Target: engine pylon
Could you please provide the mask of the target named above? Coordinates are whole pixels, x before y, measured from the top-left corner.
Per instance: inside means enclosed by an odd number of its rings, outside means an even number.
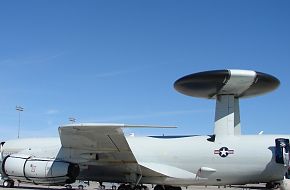
[[[227,135],[241,135],[240,113],[239,104],[239,99],[242,98],[251,97],[267,93],[274,90],[279,86],[280,82],[277,78],[271,75],[255,71],[247,70],[214,70],[210,71],[200,72],[185,76],[175,81],[174,88],[179,92],[188,96],[211,99],[216,99],[215,120],[214,135],[218,138]]]

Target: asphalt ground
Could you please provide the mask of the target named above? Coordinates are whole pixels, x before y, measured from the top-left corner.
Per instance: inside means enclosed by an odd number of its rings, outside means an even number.
[[[239,186],[235,186],[229,187],[230,186],[224,187],[225,186],[220,187],[214,186],[206,186],[208,187],[202,186],[190,186],[186,188],[182,186],[182,190],[241,190],[260,189],[265,189],[265,185],[263,184],[254,184],[252,185]],[[16,183],[14,188],[5,188],[1,186],[0,185],[0,190],[66,190],[66,188],[61,186],[42,186],[30,184],[20,184],[19,187]],[[91,183],[89,187],[84,188],[84,190],[100,190],[98,183]],[[152,185],[148,185],[149,190],[153,190],[154,189],[150,186]],[[109,185],[105,188],[108,190],[111,190]],[[73,188],[75,189],[77,190],[77,188]]]

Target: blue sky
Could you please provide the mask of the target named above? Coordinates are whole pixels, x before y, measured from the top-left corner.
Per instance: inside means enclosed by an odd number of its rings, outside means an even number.
[[[168,125],[178,126],[178,129],[139,129],[127,131],[138,135],[161,134],[212,134],[215,102],[211,100],[200,99],[187,97],[176,92],[173,87],[174,81],[183,75],[206,70],[231,68],[236,69],[251,69],[271,74],[278,77],[281,82],[279,89],[269,94],[255,98],[241,100],[242,133],[247,134],[256,134],[262,130],[266,133],[289,133],[288,121],[290,110],[289,94],[290,90],[290,2],[285,0],[277,1],[260,0],[254,1],[214,1],[203,0],[199,1],[99,1],[91,0],[83,1],[65,0],[55,1],[8,0],[0,2],[0,127],[1,141],[17,137],[18,115],[15,109],[16,105],[24,106],[24,111],[21,115],[21,137],[46,136],[58,136],[57,127],[68,122],[68,118],[72,116],[79,122],[101,122],[139,124]]]

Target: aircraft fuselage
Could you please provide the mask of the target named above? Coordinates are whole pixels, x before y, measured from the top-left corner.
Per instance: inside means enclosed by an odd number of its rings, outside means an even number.
[[[275,161],[275,139],[280,138],[290,139],[290,135],[244,135],[242,136],[227,136],[218,140],[214,139],[209,136],[193,136],[173,138],[159,137],[134,137],[128,136],[126,139],[138,163],[132,162],[130,168],[124,168],[122,162],[114,162],[114,154],[110,157],[102,157],[102,153],[66,148],[62,148],[59,138],[29,139],[20,139],[8,141],[4,144],[3,151],[3,156],[19,153],[26,155],[31,155],[37,157],[55,159],[75,163],[80,165],[81,171],[78,178],[107,182],[117,182],[122,183],[127,182],[135,183],[136,175],[140,176],[140,183],[180,185],[186,186],[191,185],[214,185],[241,184],[265,182],[277,181],[282,180],[288,167]],[[110,155],[107,151],[105,155]],[[160,174],[167,174],[167,178],[166,176]],[[129,167],[130,164],[126,163]]]

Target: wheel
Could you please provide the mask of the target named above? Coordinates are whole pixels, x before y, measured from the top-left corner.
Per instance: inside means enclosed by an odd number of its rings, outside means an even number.
[[[116,190],[117,189],[115,185],[112,185],[112,190]]]
[[[275,183],[274,189],[276,189],[280,188],[280,184],[279,183]]]
[[[156,185],[154,188],[154,190],[165,190],[165,188],[161,185]]]
[[[136,186],[132,189],[135,190],[142,190],[141,187],[142,186]]]
[[[101,185],[101,189],[104,190],[105,190],[105,185]]]
[[[6,181],[3,181],[3,187],[5,187],[5,188],[10,186],[10,182],[8,180],[4,180]]]
[[[279,184],[277,184],[272,182],[268,182],[270,183],[266,183],[266,189],[275,189],[279,188]]]
[[[83,190],[84,188],[84,186],[83,185],[79,185],[78,188],[79,190]]]
[[[126,185],[125,188],[125,190],[133,190],[132,186],[130,185]]]
[[[143,185],[141,185],[141,190],[149,190],[149,188],[147,186]]]
[[[165,190],[182,190],[181,187],[177,186],[172,186],[166,185],[164,186]]]
[[[118,188],[117,190],[125,190],[126,189],[126,185],[125,184],[121,184]]]
[[[14,181],[11,181],[11,186],[9,187],[13,188],[14,186]]]
[[[4,180],[3,183],[3,187],[7,188],[11,188],[14,187],[14,181],[10,180]]]
[[[65,185],[66,189],[68,189],[68,190],[72,189],[72,187],[69,183],[68,185]]]

